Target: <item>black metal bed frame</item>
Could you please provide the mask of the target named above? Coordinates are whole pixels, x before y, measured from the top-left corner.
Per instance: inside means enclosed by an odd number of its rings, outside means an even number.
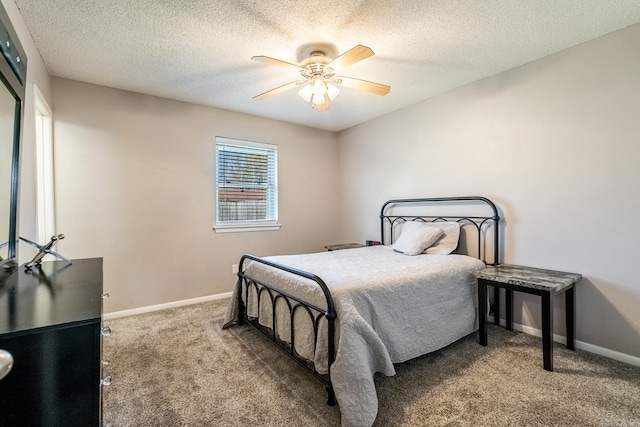
[[[328,394],[327,404],[333,406],[336,402],[330,375],[331,366],[335,360],[335,330],[337,315],[334,302],[329,289],[325,282],[317,275],[266,260],[246,253],[240,258],[237,285],[238,316],[236,320],[237,326],[246,323],[266,336],[270,341],[323,383]],[[385,227],[389,228],[389,243],[394,241],[394,227],[403,221],[456,221],[463,225],[473,225],[478,234],[478,250],[477,257],[490,265],[499,264],[499,224],[500,218],[495,204],[487,198],[478,196],[465,196],[463,197],[447,197],[388,200],[381,208],[380,216],[381,242],[385,245]],[[325,296],[326,308],[322,308],[279,290],[275,286],[254,279],[244,272],[244,260],[260,263],[308,279],[316,283]],[[325,317],[327,324],[327,364],[328,370],[326,374],[319,374],[312,362],[296,353],[295,344],[294,322],[296,313],[301,310],[306,312],[314,328],[314,355],[317,348],[320,320]],[[470,204],[489,206],[492,212],[491,216],[429,215],[392,215],[388,212],[397,206],[410,205],[418,207],[440,203],[445,204],[453,204],[466,201]],[[277,335],[276,309],[279,301],[283,301],[289,310],[290,332],[288,339],[283,339]],[[487,262],[485,251],[482,250],[483,232],[492,225],[493,227],[493,258],[491,263]],[[264,327],[259,322],[262,299],[268,297],[270,301],[272,317],[271,327]],[[251,294],[257,296],[258,313],[255,318],[249,316],[247,308]]]
[[[381,230],[381,242],[385,245],[385,225],[388,224],[390,231],[390,238],[389,243],[394,242],[394,229],[397,224],[408,221],[421,221],[428,222],[455,221],[461,224],[461,228],[467,225],[474,226],[478,236],[477,243],[477,257],[489,265],[497,265],[499,262],[499,224],[500,218],[497,208],[493,202],[487,198],[479,196],[462,196],[460,197],[449,197],[406,199],[389,200],[383,205],[380,212]],[[433,203],[453,203],[455,202],[476,202],[489,206],[492,212],[492,216],[428,215],[395,215],[385,214],[386,211],[396,206],[403,205],[421,205]],[[494,242],[492,262],[488,262],[486,254],[482,249],[482,243],[487,240],[483,238],[483,230],[490,228],[488,227],[493,226],[493,244]]]

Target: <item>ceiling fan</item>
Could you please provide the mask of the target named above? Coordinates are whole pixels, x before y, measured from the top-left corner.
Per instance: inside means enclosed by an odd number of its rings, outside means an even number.
[[[316,44],[303,47],[309,52],[307,57],[301,61],[300,65],[266,56],[254,56],[250,59],[269,64],[298,69],[297,70],[303,79],[291,82],[254,96],[254,99],[261,100],[280,93],[295,87],[300,87],[298,93],[305,101],[310,102],[313,108],[319,111],[325,111],[329,108],[329,104],[340,92],[339,85],[367,91],[379,95],[386,95],[390,90],[390,86],[365,80],[342,76],[337,76],[336,72],[343,68],[356,63],[375,54],[369,47],[361,45],[356,46],[334,59],[330,55],[335,52],[335,46],[328,44]]]

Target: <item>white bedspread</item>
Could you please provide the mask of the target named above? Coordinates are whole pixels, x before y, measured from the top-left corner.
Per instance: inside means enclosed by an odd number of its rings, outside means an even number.
[[[376,371],[388,376],[396,374],[393,365],[444,347],[477,330],[477,307],[476,288],[472,273],[483,268],[485,263],[477,259],[462,255],[428,255],[408,256],[394,252],[388,245],[362,248],[310,254],[266,257],[267,260],[313,273],[323,279],[331,291],[337,311],[337,351],[335,361],[331,367],[331,378],[337,400],[340,406],[343,426],[371,426],[377,414],[378,402],[373,378]],[[324,308],[326,304],[324,296],[315,283],[283,271],[277,270],[259,263],[251,263],[244,271],[256,280],[262,281]],[[326,373],[326,333],[321,333],[314,359],[317,371]],[[301,355],[310,358],[314,344],[300,340],[296,317],[296,349]],[[288,311],[286,316],[277,315],[278,329],[281,339],[288,338]],[[233,321],[237,312],[236,288],[225,321]],[[270,319],[261,319],[261,323],[271,326]],[[250,311],[257,309],[250,306]]]

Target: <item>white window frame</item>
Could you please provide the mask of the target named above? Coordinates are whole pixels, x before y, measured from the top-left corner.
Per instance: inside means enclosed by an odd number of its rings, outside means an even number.
[[[281,225],[278,221],[278,185],[277,180],[278,174],[277,145],[256,142],[223,137],[216,137],[215,150],[215,220],[214,229],[216,233],[237,232],[268,231],[275,231],[280,229]],[[273,158],[273,169],[269,171],[274,183],[270,186],[268,191],[272,192],[272,203],[266,207],[271,214],[271,219],[261,220],[233,221],[219,221],[219,192],[220,186],[218,180],[218,172],[219,168],[218,161],[218,153],[220,147],[232,147],[239,150],[243,148],[269,150]]]
[[[49,240],[51,236],[55,235],[55,206],[54,183],[54,166],[52,116],[52,111],[43,95],[35,83],[33,86],[34,104],[34,113],[36,144],[36,189],[37,231],[38,241],[43,243]]]

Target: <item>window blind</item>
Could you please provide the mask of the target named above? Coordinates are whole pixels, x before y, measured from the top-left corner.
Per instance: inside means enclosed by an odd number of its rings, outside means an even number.
[[[216,138],[216,224],[253,223],[266,223],[277,222],[277,146],[273,145],[220,138]]]

